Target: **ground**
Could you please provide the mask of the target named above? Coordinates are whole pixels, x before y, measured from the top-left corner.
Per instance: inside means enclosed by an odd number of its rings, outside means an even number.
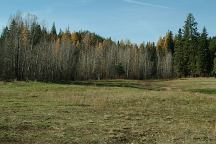
[[[159,80],[149,81],[120,80],[72,82],[65,84],[44,83],[34,82],[0,82],[0,143],[5,144],[13,143],[18,144],[43,143],[64,144],[104,144],[108,143],[113,144],[143,144],[152,144],[156,143],[161,144],[184,143],[189,144],[194,143],[199,144],[204,144],[208,143],[212,144],[216,144],[216,79],[212,78],[199,78],[195,79],[184,79],[164,81]]]

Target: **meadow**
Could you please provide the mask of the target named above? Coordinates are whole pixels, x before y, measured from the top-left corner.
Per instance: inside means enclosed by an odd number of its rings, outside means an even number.
[[[144,81],[132,80],[80,81],[61,84],[55,83],[27,82],[0,82],[0,144],[29,144],[33,143],[38,144],[89,144],[143,144],[171,144],[175,143],[179,144],[183,143],[190,144],[194,143],[199,144],[216,144],[216,78],[187,78],[189,79],[165,80],[148,80]]]

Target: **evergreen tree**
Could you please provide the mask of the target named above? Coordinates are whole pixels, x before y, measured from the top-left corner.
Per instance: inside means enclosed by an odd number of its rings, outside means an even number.
[[[53,23],[50,34],[51,38],[51,40],[56,40],[57,38],[57,33],[55,23]]]
[[[199,47],[197,57],[197,73],[201,76],[205,76],[210,73],[211,69],[210,71],[210,55],[208,43],[208,36],[206,28],[203,28],[203,30],[200,36],[199,41]]]
[[[18,33],[18,24],[15,19],[14,17],[11,22],[9,28],[9,34],[8,38],[6,42],[7,46],[6,45],[7,53],[7,62],[8,68],[7,68],[5,73],[8,80],[9,79],[15,79],[18,73],[19,53],[19,49],[20,49],[18,45],[19,40],[17,39],[19,38]]]
[[[213,73],[216,78],[216,56],[214,59],[213,69]]]
[[[185,67],[184,70],[184,74],[185,76],[189,75],[191,76],[196,75],[196,73],[197,67],[196,69],[197,63],[197,57],[198,45],[198,41],[199,35],[197,27],[197,22],[195,20],[194,16],[191,14],[190,13],[187,17],[183,30],[183,47],[184,57],[183,62]]]
[[[214,37],[209,40],[210,41],[209,45],[210,57],[210,68],[211,72],[213,69],[215,56],[216,50],[216,37]]]
[[[8,39],[9,31],[8,27],[6,26],[3,30],[2,35],[1,33],[0,44],[0,79],[1,79],[3,78],[5,74],[4,71],[5,73],[5,68],[9,66],[7,65],[6,64],[6,59],[7,61],[6,57],[8,54],[7,55],[6,51],[7,53],[6,48],[9,49],[7,48],[7,44],[6,44]]]
[[[120,79],[125,73],[125,71],[123,66],[120,62],[116,67],[115,69],[118,76]]]
[[[30,33],[31,42],[31,46],[32,48],[40,42],[42,34],[41,26],[36,22],[33,22],[31,26]]]
[[[179,34],[175,36],[175,46],[174,51],[175,49],[174,54],[174,70],[176,74],[178,77],[182,77],[184,74],[184,66],[185,68],[183,61],[184,63],[184,55],[183,46],[182,33],[181,29],[179,29],[178,33]]]
[[[173,35],[172,31],[168,31],[168,33],[166,35],[164,43],[164,47],[165,49],[173,54],[174,52],[174,44]]]
[[[58,37],[61,39],[63,35],[63,30],[62,32],[61,28],[58,34]]]

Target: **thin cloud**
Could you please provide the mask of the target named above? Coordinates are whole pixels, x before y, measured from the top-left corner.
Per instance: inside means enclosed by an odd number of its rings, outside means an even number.
[[[146,6],[160,8],[167,9],[171,9],[169,7],[162,5],[160,5],[149,3],[136,0],[122,0],[125,2],[138,5]]]

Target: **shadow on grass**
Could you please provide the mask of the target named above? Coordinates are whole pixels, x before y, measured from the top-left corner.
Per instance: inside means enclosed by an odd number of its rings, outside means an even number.
[[[147,82],[141,82],[126,80],[109,80],[107,81],[80,81],[70,82],[69,84],[79,85],[88,86],[106,87],[119,87],[132,88],[148,90],[153,90],[157,91],[164,90],[161,87],[161,86],[149,81]]]
[[[130,88],[146,90],[159,91],[166,91],[165,84],[160,83],[163,81],[169,81],[167,80],[129,80],[124,80],[118,79],[120,80],[97,80],[79,81],[43,81],[39,81],[38,82],[42,83],[47,84],[54,84],[73,85],[86,86],[105,87],[111,87]],[[37,82],[37,81],[14,81],[10,82],[2,82],[6,84],[11,84],[11,83],[16,84],[11,86],[19,87],[23,87],[31,85],[32,87],[32,82]]]
[[[216,89],[194,89],[190,90],[192,92],[196,92],[204,94],[210,94],[215,95],[216,93]]]

